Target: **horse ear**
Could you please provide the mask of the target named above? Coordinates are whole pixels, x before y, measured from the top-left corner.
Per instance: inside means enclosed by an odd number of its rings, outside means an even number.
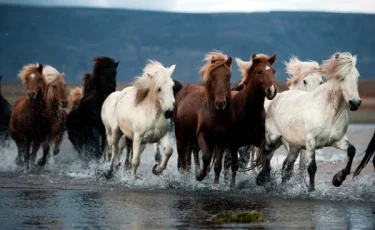
[[[118,64],[119,66],[120,61],[116,61],[118,62],[115,62],[115,67],[117,70]]]
[[[229,56],[226,62],[226,63],[230,68],[232,63],[232,58],[230,57]]]
[[[147,75],[151,80],[153,77],[151,74],[147,73]]]
[[[43,65],[41,64],[40,63],[37,69],[38,72],[42,74],[43,70]]]
[[[176,65],[171,65],[173,66],[170,66],[168,70],[169,74],[169,76],[173,76],[172,75],[175,69]]]
[[[269,58],[268,62],[272,65],[273,65],[276,59],[276,54],[275,54],[270,58]]]
[[[65,77],[65,73],[63,72],[59,75],[64,79]]]
[[[252,56],[252,60],[255,60],[257,57],[255,53],[253,53]]]

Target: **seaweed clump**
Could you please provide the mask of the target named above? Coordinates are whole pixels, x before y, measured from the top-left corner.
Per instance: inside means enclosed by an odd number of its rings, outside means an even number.
[[[234,223],[232,222],[239,223],[253,223],[266,222],[267,220],[263,215],[262,213],[255,211],[239,211],[233,212],[235,211],[231,211],[229,212],[224,212],[213,215],[212,220],[214,222],[219,224],[226,223]]]

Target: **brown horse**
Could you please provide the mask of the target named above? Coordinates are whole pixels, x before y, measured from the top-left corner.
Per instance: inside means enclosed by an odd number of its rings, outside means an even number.
[[[232,124],[234,116],[231,103],[231,88],[230,84],[232,59],[221,52],[209,52],[204,59],[208,62],[201,68],[200,73],[203,82],[203,86],[188,85],[182,88],[176,98],[174,114],[175,132],[177,145],[178,159],[178,169],[181,171],[190,172],[191,168],[191,152],[198,146],[202,150],[203,162],[203,168],[197,173],[196,179],[201,182],[207,174],[214,148],[216,147],[215,184],[219,184],[219,177],[222,165],[222,156],[225,149],[228,146],[231,132],[230,128]]]
[[[70,90],[70,95],[68,109],[70,109],[70,111],[73,107],[78,106],[83,96],[83,88],[81,87],[76,87]]]
[[[52,93],[64,94],[60,84],[58,85],[55,84],[55,77],[49,74],[43,75],[43,66],[40,64],[30,64],[23,67],[19,74],[19,76],[27,89],[28,96],[20,97],[14,104],[11,115],[11,119],[9,128],[10,134],[17,146],[18,150],[18,155],[16,161],[18,165],[22,165],[22,155],[27,169],[29,168],[30,158],[31,155],[31,163],[33,164],[40,146],[43,143],[44,150],[49,149],[49,141],[51,137],[52,122],[55,118],[50,119],[48,110],[52,109],[51,105],[54,104],[47,99],[52,98]],[[67,106],[66,94],[65,92],[65,98],[57,96],[60,106]],[[32,146],[32,150],[30,155],[31,144]],[[42,165],[43,161],[38,163]]]
[[[271,100],[276,96],[277,92],[275,81],[275,70],[272,65],[273,65],[276,59],[276,53],[271,57],[264,54],[253,54],[250,61],[246,62],[238,58],[236,58],[237,65],[242,73],[243,78],[240,84],[241,91],[232,91],[232,105],[235,115],[235,120],[232,131],[232,136],[230,145],[232,172],[232,182],[235,181],[236,172],[238,169],[238,156],[237,154],[239,147],[251,145],[258,147],[262,144],[265,138],[265,118],[266,114],[264,108],[265,97]],[[225,177],[227,177],[227,173],[229,166],[229,158],[225,158]]]

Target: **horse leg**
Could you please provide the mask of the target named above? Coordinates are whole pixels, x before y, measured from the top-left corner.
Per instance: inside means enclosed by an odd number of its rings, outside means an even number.
[[[161,138],[160,143],[163,148],[165,153],[165,157],[161,164],[156,164],[153,168],[152,170],[153,174],[157,175],[163,172],[167,166],[169,160],[173,152],[173,147],[170,145],[169,140],[169,133],[168,133],[163,137]]]
[[[119,130],[114,132],[111,138],[108,135],[108,142],[112,147],[112,152],[110,164],[109,169],[107,172],[107,174],[105,176],[107,179],[110,178],[113,172],[114,163],[115,159],[117,156],[119,152],[119,141],[122,136]]]
[[[233,145],[230,149],[231,158],[231,162],[232,178],[230,183],[230,187],[232,188],[235,187],[236,181],[236,175],[239,167],[238,162],[238,156],[237,151],[238,153],[238,147],[234,146]]]
[[[29,170],[30,156],[30,150],[31,142],[28,140],[27,140],[22,144],[23,148],[24,157],[24,161],[26,168],[26,170]]]
[[[154,143],[153,145],[155,154],[155,160],[157,163],[161,163],[162,159],[162,157],[160,151],[159,145],[158,143]]]
[[[262,170],[259,173],[256,179],[256,184],[260,186],[263,186],[270,179],[271,163],[270,163],[273,156],[274,150],[281,146],[281,136],[274,134],[268,134],[270,135],[266,135],[266,141],[265,145],[261,147],[259,153],[259,157],[257,158],[263,158]]]
[[[202,152],[203,167],[196,175],[196,180],[201,181],[206,177],[210,164],[212,156],[212,148],[209,148],[209,146],[205,137],[203,133],[199,133],[197,136],[199,146]]]
[[[217,147],[215,153],[216,151],[216,159],[214,167],[215,175],[214,184],[217,185],[219,184],[219,180],[222,167],[222,164],[223,154],[225,150],[225,148],[221,147]]]
[[[257,167],[256,166],[256,160],[259,155],[259,150],[261,150],[257,147],[253,145],[253,147],[252,145],[250,149],[249,152],[250,150],[251,162],[251,169],[252,167],[254,171],[255,169],[255,172],[259,172]]]
[[[288,180],[289,180],[293,173],[294,164],[296,159],[297,159],[299,151],[299,149],[291,146],[290,145],[289,152],[286,159],[284,160],[282,170],[282,183],[284,183]]]
[[[49,138],[45,140],[42,143],[43,151],[43,155],[41,159],[39,159],[38,164],[40,166],[44,166],[46,164],[48,155],[49,155],[50,147],[49,141],[50,142]]]
[[[178,136],[176,136],[177,154],[178,154],[177,159],[177,166],[178,170],[180,173],[184,173],[187,172],[186,156],[191,153],[189,150],[188,144],[185,138],[178,138]]]
[[[229,170],[231,163],[231,153],[229,148],[227,148],[226,150],[225,148],[224,155],[224,181],[227,182],[229,181]]]
[[[243,169],[244,168],[248,165],[250,158],[249,150],[251,146],[245,146],[240,148],[239,149],[239,167]]]
[[[301,178],[302,177],[304,177],[306,169],[307,169],[308,165],[308,154],[305,150],[301,149],[300,152],[299,169]]]
[[[133,145],[132,140],[128,139],[124,136],[122,136],[119,142],[119,148],[123,150],[125,145],[127,150],[126,157],[124,165],[124,171],[128,171],[131,170],[131,165],[130,161],[132,160],[133,152]]]
[[[350,143],[346,135],[344,135],[344,137],[340,140],[332,145],[334,147],[342,150],[347,151],[348,159],[348,161],[346,167],[335,175],[332,180],[332,184],[337,187],[341,186],[342,182],[346,179],[346,176],[350,174],[352,164],[356,151],[355,147]]]
[[[58,155],[60,151],[60,147],[62,143],[63,139],[63,136],[64,132],[60,132],[59,134],[55,136],[54,145],[53,156],[54,156]]]
[[[200,169],[200,165],[199,152],[200,150],[198,146],[194,146],[196,147],[192,147],[193,156],[194,156],[195,169],[195,173],[197,173]]]
[[[145,147],[144,143],[143,145],[142,142],[141,138],[138,133],[137,135],[136,132],[133,137],[133,149],[132,166],[132,177],[134,177],[135,179],[136,173],[136,172],[140,163],[140,156],[143,151]]]
[[[16,141],[16,145],[18,150],[17,152],[17,156],[15,161],[16,165],[21,166],[22,166],[23,163],[22,158],[24,155],[24,149],[23,144],[22,144],[18,141]]]

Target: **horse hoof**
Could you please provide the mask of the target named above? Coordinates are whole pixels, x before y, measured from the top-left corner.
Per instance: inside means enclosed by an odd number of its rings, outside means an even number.
[[[309,186],[308,192],[311,193],[309,192],[314,192],[315,190],[314,186]]]
[[[103,173],[104,177],[107,179],[108,179],[112,178],[113,174],[112,175],[113,171],[114,170],[108,170],[107,172]]]
[[[47,160],[42,158],[38,160],[38,165],[41,166],[45,166],[46,162],[46,161]]]
[[[200,172],[196,175],[196,180],[199,181],[204,181],[202,180],[206,177],[206,173],[203,173],[202,171]]]
[[[338,175],[339,173],[335,175],[332,180],[332,184],[336,187],[340,187],[342,184],[344,180],[339,180],[339,176]]]
[[[256,183],[258,186],[262,186],[269,180],[269,176],[268,173],[264,173],[261,171],[258,175],[256,179]]]
[[[152,169],[152,173],[155,175],[158,175],[163,171],[159,172],[155,169],[158,167],[158,164],[155,164]]]
[[[22,166],[23,165],[23,161],[20,159],[16,159],[15,164],[18,166]]]

